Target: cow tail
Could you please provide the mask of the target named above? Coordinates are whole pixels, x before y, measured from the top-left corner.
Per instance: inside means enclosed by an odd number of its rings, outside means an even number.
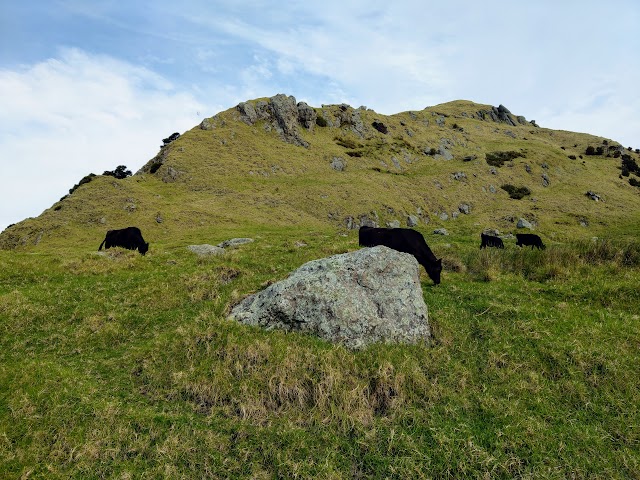
[[[100,245],[98,251],[102,250],[102,248],[106,241],[106,236],[105,238]]]

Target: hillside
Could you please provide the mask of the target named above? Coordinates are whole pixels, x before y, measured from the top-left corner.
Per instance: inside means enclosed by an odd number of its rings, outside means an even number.
[[[623,226],[640,224],[640,188],[630,185],[637,173],[621,177],[621,156],[638,161],[640,156],[617,145],[615,141],[590,135],[542,128],[520,116],[511,115],[508,110],[461,100],[386,117],[364,107],[355,109],[346,105],[329,105],[313,108],[283,95],[249,101],[207,119],[167,145],[134,176],[120,180],[103,176],[94,177],[37,217],[13,225],[0,234],[0,248],[31,247],[46,248],[84,242],[97,245],[107,229],[137,224],[154,243],[181,244],[209,236],[212,229],[250,230],[257,226],[320,226],[337,229],[356,228],[363,221],[385,225],[395,221],[405,227],[409,216],[415,217],[417,228],[429,231],[442,226],[457,237],[477,236],[482,229],[492,228],[504,233],[515,231],[517,219],[524,218],[548,239],[587,238],[624,230]],[[530,194],[519,200],[511,199],[502,186],[528,187]],[[584,155],[589,146],[602,148],[599,155]],[[491,159],[506,159],[502,166],[490,166]],[[586,192],[598,194],[600,202],[586,196]]]
[[[459,101],[390,116],[344,105],[309,107],[283,95],[240,103],[167,142],[136,174],[122,179],[101,175],[91,177],[37,218],[24,220],[0,233],[0,478],[172,478],[439,479],[482,478],[616,479],[640,478],[640,295],[639,188],[632,185],[639,156],[604,138],[542,128],[501,108]],[[248,295],[284,279],[306,262],[358,249],[358,224],[406,225],[411,221],[443,263],[442,281],[437,287],[420,266],[420,289],[428,309],[430,340],[409,345],[380,342],[355,351],[308,334],[249,326],[228,318],[230,309]],[[107,229],[138,225],[151,246],[145,256],[119,247],[96,253]],[[519,249],[511,237],[520,219],[528,220],[547,246],[545,250]],[[203,257],[184,247],[193,244],[216,244],[239,236],[254,239]],[[492,228],[503,234],[505,249],[478,249],[481,230]],[[505,184],[530,189],[521,199],[509,198]],[[447,228],[448,236],[433,234],[435,228]]]

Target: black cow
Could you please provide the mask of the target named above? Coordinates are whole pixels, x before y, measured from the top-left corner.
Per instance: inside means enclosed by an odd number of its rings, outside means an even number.
[[[487,247],[491,247],[500,248],[504,249],[504,244],[501,238],[494,236],[481,233],[481,241],[480,250]]]
[[[367,247],[371,247],[379,245],[385,246],[401,252],[412,254],[425,269],[427,273],[436,285],[440,283],[440,279],[442,268],[441,259],[437,259],[428,246],[422,234],[412,229],[398,228],[376,228],[364,226],[359,229],[359,245]]]
[[[531,246],[532,250],[535,247],[539,249],[545,249],[546,247],[539,236],[535,234],[516,234],[517,241],[516,245],[521,247],[524,246]]]
[[[137,249],[141,255],[145,255],[149,247],[149,243],[145,242],[142,236],[140,229],[136,227],[127,227],[127,228],[108,231],[103,241],[100,245],[98,250],[102,250],[103,244],[106,249],[113,247],[121,247],[133,250]]]

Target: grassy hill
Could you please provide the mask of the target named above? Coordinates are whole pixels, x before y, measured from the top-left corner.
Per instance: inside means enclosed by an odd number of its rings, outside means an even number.
[[[101,240],[106,229],[137,224],[155,243],[179,244],[209,236],[211,229],[250,229],[266,226],[321,226],[344,229],[346,218],[367,215],[382,225],[395,219],[404,225],[408,215],[417,215],[425,229],[445,227],[457,236],[476,236],[483,228],[496,228],[505,233],[514,230],[518,218],[530,219],[542,235],[553,239],[590,238],[632,223],[639,225],[640,188],[629,185],[629,177],[620,177],[621,160],[611,155],[585,156],[587,146],[615,145],[614,141],[588,135],[535,127],[529,123],[513,126],[489,120],[480,120],[475,112],[492,110],[490,106],[458,101],[387,117],[363,108],[343,112],[339,105],[315,109],[320,117],[330,120],[356,114],[363,124],[359,135],[349,123],[331,127],[298,128],[301,138],[309,144],[308,149],[284,142],[267,120],[247,125],[234,107],[208,120],[211,130],[195,127],[167,146],[136,175],[123,180],[100,176],[79,188],[38,217],[14,225],[0,235],[0,248],[37,244],[43,247]],[[518,156],[492,171],[486,155],[514,151]],[[532,194],[520,200],[512,200],[501,185],[526,186]],[[470,205],[470,214],[446,221],[439,220],[444,212],[450,219],[462,203]],[[438,151],[443,143],[454,158],[448,161],[427,152]],[[334,156],[347,164],[342,172],[330,168]],[[371,126],[374,121],[382,122],[389,131],[384,135]],[[603,201],[596,203],[585,195],[590,190],[600,195]],[[153,173],[148,173],[160,157],[164,163]],[[640,154],[622,151],[639,161]],[[465,174],[461,180],[453,179],[456,173]],[[548,180],[548,186],[543,186],[543,174]]]
[[[511,125],[490,119],[491,106],[459,101],[390,116],[339,105],[314,108],[320,119],[310,130],[297,125],[299,147],[286,141],[271,117],[248,122],[238,107],[219,113],[167,145],[136,174],[123,180],[98,175],[37,217],[16,224],[0,234],[0,478],[640,478],[640,307],[640,241],[640,191],[622,174],[613,139],[541,128],[523,120]],[[444,258],[443,284],[435,288],[423,271],[422,284],[434,337],[430,345],[378,345],[356,352],[300,334],[262,331],[227,320],[228,305],[286,275],[306,261],[358,248],[356,231],[346,228],[366,217],[382,225],[397,220],[404,226],[412,214],[435,254]],[[506,237],[504,251],[479,251],[479,233],[487,227],[513,234],[518,218],[528,219],[549,247],[543,251],[520,250]],[[151,246],[147,256],[115,248],[99,256],[96,251],[107,229],[138,225]],[[191,244],[215,244],[235,236],[255,239],[218,257],[198,257],[184,247]],[[528,187],[530,194],[516,201],[500,186]],[[499,167],[488,165],[503,152],[519,154]],[[599,155],[584,155],[588,146],[608,148]],[[335,157],[346,165],[341,172],[331,167]],[[597,202],[584,195],[589,190],[601,196]],[[443,226],[449,236],[431,234]],[[638,162],[637,152],[622,151]]]

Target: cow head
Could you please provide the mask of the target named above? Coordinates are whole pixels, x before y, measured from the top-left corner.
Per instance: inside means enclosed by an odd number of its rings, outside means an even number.
[[[427,273],[434,283],[436,285],[440,284],[441,280],[442,263],[442,259],[437,259],[436,262],[429,264],[429,268],[426,268]]]
[[[138,248],[138,250],[141,255],[145,255],[149,248],[149,244],[147,241],[146,243],[142,243]]]

